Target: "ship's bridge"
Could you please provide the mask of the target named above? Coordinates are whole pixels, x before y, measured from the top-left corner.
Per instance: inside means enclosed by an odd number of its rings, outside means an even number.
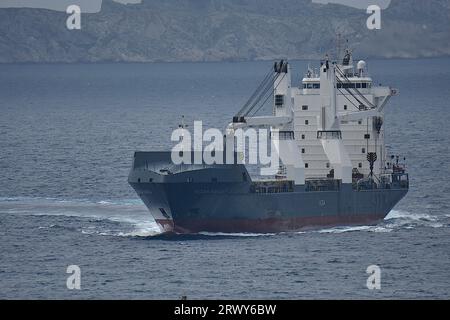
[[[337,89],[368,89],[372,88],[372,79],[369,77],[363,77],[353,76],[346,79],[338,78],[342,83],[337,83],[336,85]],[[320,78],[316,77],[304,77],[302,81],[300,89],[307,90],[302,93],[306,94],[315,92],[314,91],[310,92],[309,90],[320,90]]]
[[[352,178],[358,179],[365,178],[385,172],[384,168],[386,164],[386,153],[384,141],[384,128],[383,123],[384,107],[393,93],[393,89],[375,84],[367,71],[366,62],[361,60],[354,67],[351,56],[346,56],[348,60],[336,65],[336,110],[339,115],[353,112],[368,110],[376,106],[380,111],[378,116],[365,117],[349,119],[342,118],[339,125],[343,144],[351,162]],[[303,76],[300,85],[292,89],[292,94],[294,101],[294,134],[302,153],[302,158],[305,164],[305,179],[314,179],[318,177],[327,178],[334,177],[334,169],[328,157],[325,153],[319,134],[321,124],[319,120],[323,114],[324,102],[322,98],[321,78],[319,73],[320,69],[309,68]],[[375,152],[378,156],[372,168],[367,156]],[[323,61],[320,68],[327,63]]]

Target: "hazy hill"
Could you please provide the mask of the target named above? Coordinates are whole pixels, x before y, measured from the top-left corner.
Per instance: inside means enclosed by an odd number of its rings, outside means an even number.
[[[338,32],[350,40],[351,46],[357,50],[359,56],[380,57],[429,57],[450,55],[450,0],[393,0],[390,7],[382,12],[382,30],[372,32],[366,28],[367,15],[365,11],[343,6],[314,4],[308,0],[143,0],[143,4],[126,5],[104,0],[101,12],[94,14],[82,14],[82,31],[70,31],[65,28],[67,15],[60,12],[38,9],[0,9],[0,62],[42,62],[113,61],[201,61],[271,59],[283,57],[290,58],[312,58],[321,55],[335,47],[335,36]]]

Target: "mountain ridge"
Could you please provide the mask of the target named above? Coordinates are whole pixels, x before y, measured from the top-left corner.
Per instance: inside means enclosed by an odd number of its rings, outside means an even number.
[[[337,33],[348,39],[350,47],[356,50],[359,56],[371,58],[412,58],[450,56],[450,0],[436,0],[426,4],[420,0],[393,0],[388,8],[382,11],[382,29],[373,31],[366,28],[366,21],[369,15],[363,10],[336,4],[323,4],[313,3],[309,0],[196,0],[144,0],[139,4],[123,4],[104,0],[101,12],[93,14],[82,14],[82,30],[67,30],[65,26],[68,15],[62,12],[40,9],[0,9],[0,63],[27,62],[146,62],[271,60],[280,58],[297,59],[311,59],[333,52]]]

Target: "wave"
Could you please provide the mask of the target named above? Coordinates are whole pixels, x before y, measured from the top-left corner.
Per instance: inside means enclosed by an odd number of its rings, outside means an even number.
[[[402,229],[413,229],[419,227],[423,227],[438,228],[445,227],[445,224],[441,222],[441,217],[434,215],[419,213],[415,213],[399,210],[392,210],[381,223],[371,226],[354,226],[329,228],[318,230],[312,232],[327,233],[340,233],[364,231],[367,232],[386,233]]]
[[[146,208],[139,199],[104,200],[98,201],[93,201],[85,199],[67,199],[45,198],[9,197],[2,197],[0,200],[0,212],[14,214],[40,216],[56,216],[77,217],[87,219],[86,225],[80,229],[83,234],[92,234],[122,236],[140,236],[144,237],[156,235],[161,232],[159,226],[153,219]],[[92,218],[96,221],[108,221],[118,223],[118,230],[110,230],[104,227],[101,223],[93,225]],[[42,229],[50,226],[41,226]]]
[[[352,226],[344,227],[346,226],[342,227],[337,227],[322,229],[316,231],[314,232],[323,233],[340,233],[353,232],[360,231],[379,232],[388,232],[392,231],[385,228],[376,226]]]
[[[422,213],[412,213],[410,212],[393,210],[389,214],[384,221],[387,227],[394,228],[404,227],[410,229],[415,227],[424,226],[422,227],[440,228],[445,226],[442,220],[442,216],[428,214]]]
[[[275,233],[233,233],[215,232],[200,232],[197,234],[212,237],[253,237],[272,236],[277,234]]]
[[[83,234],[131,237],[153,237],[161,235],[161,229],[149,213],[144,204],[138,199],[125,199],[115,200],[107,199],[96,201],[84,199],[29,198],[25,197],[0,197],[0,212],[4,213],[39,216],[61,216],[87,218],[80,229]],[[355,226],[346,226],[304,231],[295,234],[320,233],[336,234],[352,232],[372,232],[381,233],[404,229],[412,229],[420,227],[440,228],[449,225],[441,219],[448,219],[450,215],[446,214],[439,216],[422,213],[415,213],[399,210],[392,210],[384,220],[377,225]],[[262,237],[273,236],[278,234],[244,233],[201,232],[196,235],[201,238],[248,237]],[[117,223],[112,229],[110,224],[101,224],[102,220]],[[55,227],[54,223],[50,220],[50,224],[39,228]]]

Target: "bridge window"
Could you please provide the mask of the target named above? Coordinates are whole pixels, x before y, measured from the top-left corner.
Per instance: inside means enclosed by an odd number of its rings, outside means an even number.
[[[356,88],[359,89],[361,88],[361,83],[356,83]]]
[[[290,131],[280,131],[279,134],[279,138],[282,140],[289,140],[294,139],[294,132]]]
[[[278,107],[282,107],[284,104],[284,95],[276,95],[275,98],[275,105]]]
[[[363,88],[368,88],[368,84],[366,83],[362,83],[362,88],[365,89]]]
[[[313,85],[313,89],[320,89],[320,84],[318,83],[314,83]]]

